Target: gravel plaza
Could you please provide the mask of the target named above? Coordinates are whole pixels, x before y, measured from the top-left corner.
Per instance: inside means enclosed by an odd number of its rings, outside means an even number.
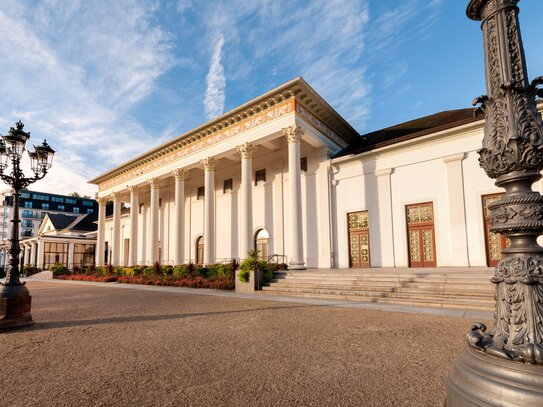
[[[108,284],[29,281],[28,286],[33,297],[32,310],[35,326],[0,334],[0,386],[5,391],[0,401],[1,406],[388,406],[441,406],[445,395],[445,378],[458,356],[466,347],[464,337],[474,322],[490,323],[490,313],[420,309],[369,304],[279,298],[269,299],[261,295],[243,295],[207,290],[127,286]]]

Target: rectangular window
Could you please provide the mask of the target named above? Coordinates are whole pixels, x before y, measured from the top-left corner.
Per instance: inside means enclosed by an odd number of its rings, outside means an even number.
[[[94,212],[93,208],[87,208],[87,214],[93,214]]]
[[[197,190],[197,200],[204,199],[205,193],[205,187],[203,186],[199,186]]]
[[[22,225],[23,227],[27,227],[32,228],[33,226],[32,220],[28,219],[23,219],[22,221]]]
[[[93,206],[93,202],[91,201],[83,201],[83,205],[86,206]]]
[[[227,179],[225,179],[223,185],[223,193],[227,193],[232,192],[233,186],[233,179],[231,178]]]
[[[306,172],[307,172],[307,157],[301,157],[300,162],[301,171]]]
[[[82,267],[87,266],[94,264],[95,258],[95,244],[74,244],[74,253],[73,262],[74,266]]]
[[[27,208],[32,208],[32,201],[25,201],[24,203],[24,207]]]
[[[22,232],[22,236],[25,237],[31,237],[32,235],[32,229],[23,229]]]
[[[144,204],[142,203],[143,204],[139,204],[139,214],[143,214],[144,212]]]
[[[47,203],[42,203],[42,209],[45,210],[49,210],[49,204]]]
[[[32,218],[33,216],[33,211],[29,210],[23,210],[22,217],[25,218]]]
[[[63,205],[58,205],[57,208],[59,211],[65,211],[65,206]]]
[[[47,196],[39,194],[33,194],[33,199],[40,200],[49,201],[49,196]]]
[[[73,209],[73,213],[75,214],[79,214],[80,212],[80,208],[78,207],[74,207]]]
[[[44,242],[44,269],[48,270],[50,266],[56,264],[61,264],[67,267],[68,265],[68,243],[56,243]]]
[[[77,202],[77,200],[72,198],[66,198],[65,202],[69,204],[76,204]]]
[[[51,197],[51,201],[54,202],[60,202],[60,203],[64,202],[64,198],[60,197],[53,197],[55,196]]]
[[[44,220],[46,213],[46,212],[41,212],[40,216],[42,220],[43,218]]]
[[[260,169],[262,170],[257,170],[255,173],[255,185],[257,185],[262,184],[266,182],[266,169]]]
[[[21,192],[20,195],[21,198],[30,198],[30,194],[27,192]]]

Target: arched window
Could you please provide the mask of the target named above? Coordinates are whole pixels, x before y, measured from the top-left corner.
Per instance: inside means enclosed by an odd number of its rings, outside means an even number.
[[[269,254],[269,233],[264,229],[259,229],[255,235],[255,248],[258,252],[260,258],[264,260],[268,258]]]
[[[204,255],[204,243],[203,236],[201,236],[197,238],[196,243],[196,264],[201,264],[203,263]]]

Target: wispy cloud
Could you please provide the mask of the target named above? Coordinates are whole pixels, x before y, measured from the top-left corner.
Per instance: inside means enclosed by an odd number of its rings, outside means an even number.
[[[209,71],[206,77],[206,81],[207,87],[204,102],[205,110],[207,118],[211,119],[222,114],[224,109],[226,80],[222,63],[222,52],[224,44],[224,35],[219,35],[215,43],[213,54],[211,58]]]

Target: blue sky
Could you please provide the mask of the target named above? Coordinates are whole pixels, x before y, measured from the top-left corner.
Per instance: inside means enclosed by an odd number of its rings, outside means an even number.
[[[467,0],[225,0],[219,1],[153,0],[0,0],[0,133],[5,133],[19,118],[25,122],[35,144],[45,137],[57,152],[52,172],[45,179],[33,185],[34,189],[61,193],[78,192],[92,195],[97,190],[85,181],[147,150],[298,76],[304,77],[346,120],[363,133],[443,110],[467,107],[473,98],[485,92],[482,40],[479,24],[464,17]],[[540,43],[543,2],[539,0],[522,0],[520,18],[530,77],[543,75],[543,48]]]

